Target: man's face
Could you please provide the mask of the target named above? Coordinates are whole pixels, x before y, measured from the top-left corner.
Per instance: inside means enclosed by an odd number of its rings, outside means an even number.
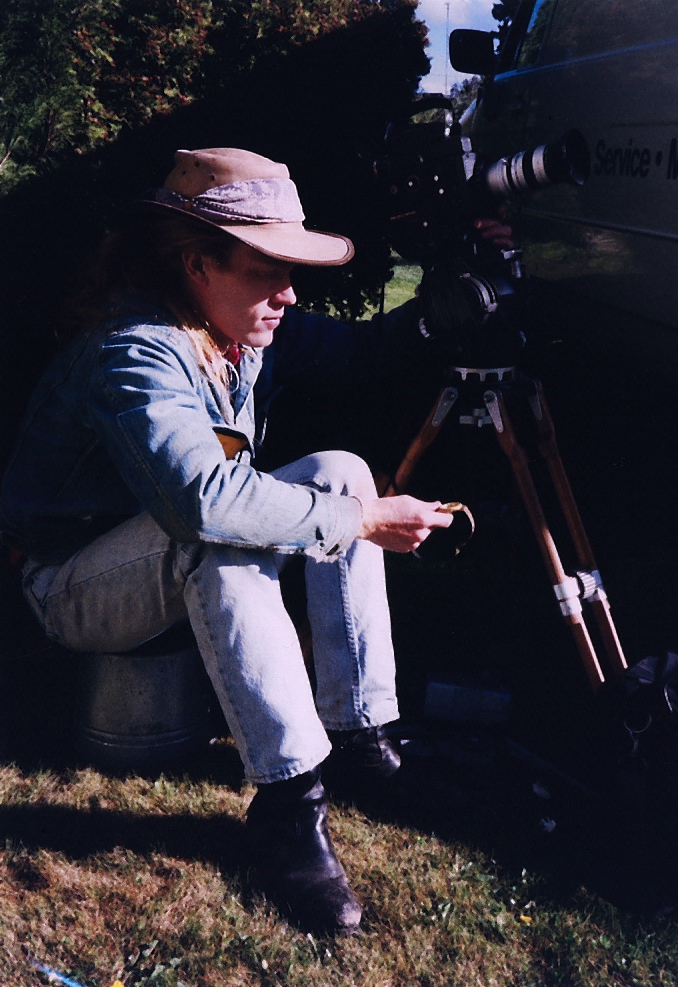
[[[254,347],[268,347],[287,306],[295,304],[296,298],[289,279],[294,265],[267,256],[240,241],[232,248],[227,267],[220,267],[209,257],[185,259],[189,289],[202,314],[207,320],[216,341],[226,344],[231,341]]]

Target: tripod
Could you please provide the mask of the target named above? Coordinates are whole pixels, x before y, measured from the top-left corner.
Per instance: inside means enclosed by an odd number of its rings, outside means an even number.
[[[611,614],[609,602],[557,446],[554,427],[540,382],[517,372],[514,367],[484,369],[454,367],[453,371],[462,387],[469,377],[487,386],[482,395],[482,407],[474,408],[471,415],[460,415],[460,424],[478,427],[492,424],[500,447],[508,459],[565,623],[569,625],[591,686],[595,692],[606,679],[585,622],[583,602],[587,604],[597,624],[610,671],[614,674],[623,673],[627,665]],[[572,576],[566,573],[546,520],[525,451],[518,439],[506,405],[509,394],[527,402],[536,425],[538,450],[547,467],[573,544],[580,569]],[[392,496],[404,492],[414,469],[425,450],[432,444],[459,397],[459,387],[447,386],[440,391],[426,420],[408,448],[393,478],[382,478],[377,488],[382,496]]]

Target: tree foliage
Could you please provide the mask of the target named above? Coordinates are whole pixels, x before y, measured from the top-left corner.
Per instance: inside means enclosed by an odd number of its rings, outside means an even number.
[[[496,20],[500,22],[499,31],[500,47],[503,42],[507,34],[511,24],[515,16],[521,0],[501,0],[501,2],[495,3],[492,8],[492,15]]]
[[[379,14],[392,14],[396,8],[409,7],[411,17],[416,0],[398,0],[389,4],[370,0],[127,0],[25,0],[5,0],[0,9],[0,192],[5,192],[25,178],[40,173],[72,152],[81,154],[153,119],[219,90],[226,90],[265,58],[283,56],[306,43]],[[419,24],[422,47],[425,31]]]
[[[450,90],[450,97],[452,100],[457,114],[461,115],[477,97],[479,85],[482,79],[478,76],[472,76],[464,79],[458,82],[453,84]]]
[[[0,189],[5,190],[71,151],[81,153],[116,136],[123,127],[133,127],[194,98],[199,84],[201,61],[209,50],[205,40],[212,22],[211,0],[151,0],[145,3],[116,0],[86,0],[77,6],[70,0],[6,0],[0,15],[0,158],[3,164]]]

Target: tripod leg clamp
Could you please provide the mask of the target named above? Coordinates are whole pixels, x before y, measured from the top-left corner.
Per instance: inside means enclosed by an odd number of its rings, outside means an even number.
[[[576,577],[580,585],[580,595],[583,600],[606,600],[607,596],[603,586],[601,577],[599,571],[597,570],[581,570],[576,572]]]
[[[579,582],[577,577],[566,577],[563,581],[554,585],[553,587],[555,595],[559,603],[563,616],[581,615],[582,611]]]
[[[431,425],[436,428],[440,426],[444,420],[454,404],[458,400],[459,393],[457,389],[453,387],[447,387],[441,393],[431,421]]]

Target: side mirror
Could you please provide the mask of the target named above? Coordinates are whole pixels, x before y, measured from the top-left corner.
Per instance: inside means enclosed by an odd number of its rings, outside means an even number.
[[[449,39],[449,48],[450,62],[453,68],[458,71],[475,75],[493,75],[496,70],[496,57],[494,51],[494,34],[475,30],[459,29],[452,32]]]

